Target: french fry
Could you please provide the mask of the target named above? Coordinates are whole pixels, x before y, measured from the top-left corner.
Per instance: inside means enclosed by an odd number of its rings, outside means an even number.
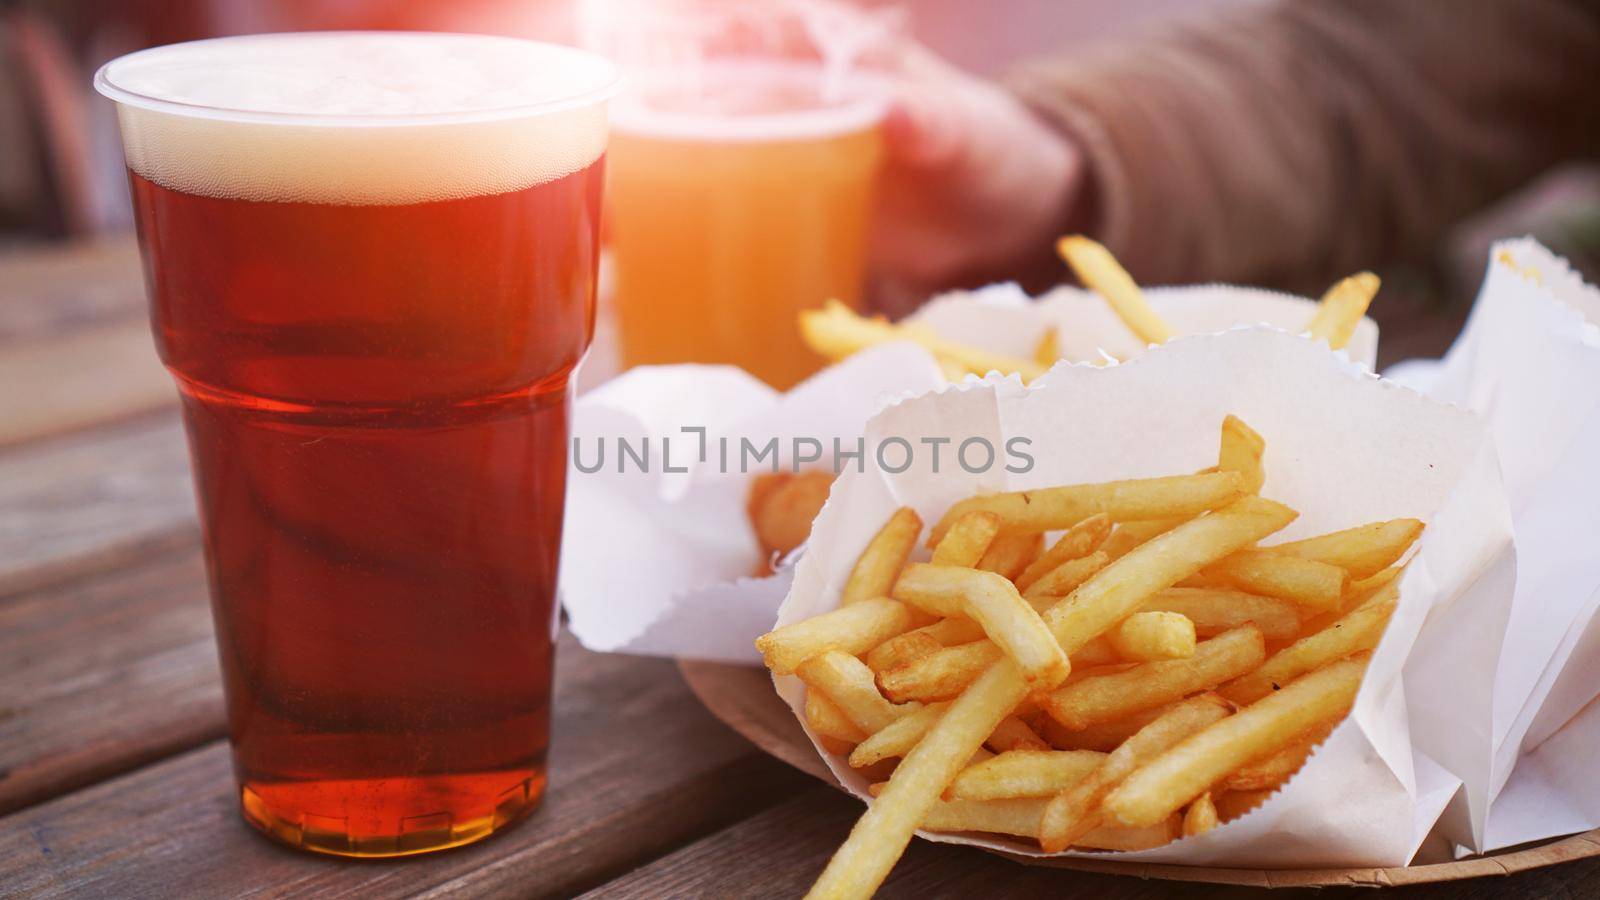
[[[1196,647],[1196,628],[1193,622],[1180,613],[1167,611],[1147,611],[1131,614],[1107,633],[1108,642],[1122,658],[1132,661],[1152,661],[1182,659],[1193,655]]]
[[[987,747],[997,753],[1028,750],[1037,751],[1045,751],[1050,749],[1047,743],[1040,737],[1021,719],[1014,714],[1002,720],[986,742]]]
[[[1326,340],[1332,350],[1342,349],[1349,341],[1380,286],[1379,278],[1371,272],[1362,272],[1343,279],[1328,289],[1320,300],[1317,310],[1306,328],[1312,340]]]
[[[1232,701],[1242,705],[1253,703],[1305,673],[1356,653],[1369,650],[1377,645],[1396,606],[1396,600],[1391,598],[1347,613],[1323,630],[1307,635],[1275,654],[1257,669],[1222,686],[1218,692]],[[1397,593],[1397,585],[1392,583],[1384,592]]]
[[[1146,543],[1104,568],[1044,615],[1045,622],[1069,655],[1137,609],[1158,591],[1166,589],[1214,561],[1287,526],[1298,514],[1284,505],[1250,494],[1221,509],[1194,519]]]
[[[999,574],[1009,580],[1016,576],[1040,555],[1044,535],[1013,532],[999,535],[993,541],[975,568]]]
[[[1244,591],[1292,601],[1310,610],[1323,611],[1338,607],[1347,579],[1345,571],[1339,567],[1313,560],[1278,554],[1263,550],[1250,550],[1238,553],[1201,573],[1196,586],[1225,586]]]
[[[979,831],[1036,838],[1046,800],[1042,798],[1020,798],[985,801],[963,800],[939,801],[930,811],[920,826],[925,830],[939,832]],[[1130,852],[1162,846],[1177,838],[1181,826],[1176,816],[1169,821],[1143,829],[1104,828],[1092,830],[1081,837],[1077,846],[1086,849]]]
[[[1037,342],[1032,356],[1034,361],[1042,366],[1049,367],[1060,359],[1059,343],[1057,329],[1053,326],[1046,329]]]
[[[1263,552],[1312,560],[1343,568],[1351,579],[1364,579],[1375,575],[1400,559],[1423,531],[1423,523],[1415,519],[1397,519],[1372,523],[1320,536],[1262,548]]]
[[[1117,720],[1091,725],[1081,730],[1068,729],[1046,714],[1041,721],[1037,730],[1053,748],[1061,750],[1093,750],[1103,752],[1113,751],[1135,733],[1177,704],[1168,704],[1163,706],[1140,711]]]
[[[1037,612],[1025,602],[1010,581],[996,573],[964,568],[929,564],[912,564],[903,571],[894,588],[895,598],[937,615],[964,615],[980,624],[988,638],[1015,662],[1030,684],[1046,689],[1059,683],[1070,671],[1067,656],[1057,644]]]
[[[1151,539],[1171,530],[1192,517],[1175,517],[1171,518],[1135,521],[1119,524],[1116,529],[1101,548],[1114,561],[1136,547]]]
[[[1300,769],[1316,746],[1326,739],[1337,724],[1337,720],[1331,720],[1276,752],[1260,759],[1248,763],[1222,781],[1224,789],[1236,791],[1276,790]]]
[[[949,706],[947,702],[929,703],[903,716],[879,731],[860,739],[850,755],[849,762],[853,768],[864,768],[886,759],[903,756],[922,738]]]
[[[1218,462],[1218,471],[1237,471],[1244,479],[1243,488],[1247,493],[1258,494],[1266,478],[1262,461],[1266,442],[1261,436],[1236,416],[1227,415],[1222,423]]]
[[[919,629],[892,637],[870,650],[864,658],[870,669],[879,674],[906,666],[942,649],[943,645],[933,636]],[[974,623],[969,623],[980,639],[982,635],[981,629]],[[840,607],[849,610],[875,601],[865,601],[852,607]],[[940,620],[945,621],[969,621],[965,620]]]
[[[1192,622],[1198,637],[1206,638],[1247,623],[1254,623],[1268,642],[1292,639],[1300,633],[1301,617],[1297,606],[1291,602],[1227,589],[1203,588],[1172,588],[1157,593],[1142,607],[1148,611],[1164,611],[1182,614]]]
[[[1109,536],[1113,524],[1109,516],[1097,514],[1078,522],[1061,535],[1049,549],[1026,567],[1023,572],[1013,579],[1018,589],[1026,592],[1030,585],[1063,563],[1087,556],[1099,548]]]
[[[877,680],[881,691],[894,702],[947,700],[957,696],[991,665],[1003,657],[1001,650],[987,639],[948,647],[899,668],[880,673]]]
[[[1104,514],[1116,522],[1194,515],[1229,504],[1243,495],[1241,476],[1230,471],[1074,485],[983,495],[959,501],[950,508],[932,530],[929,546],[935,546],[956,519],[971,511],[988,511],[1001,515],[1003,531],[1043,532],[1067,529],[1096,514]]]
[[[1216,827],[1218,823],[1217,809],[1212,800],[1211,793],[1207,792],[1191,803],[1184,813],[1182,825],[1182,837],[1190,837],[1205,833]]]
[[[1072,787],[1100,764],[1106,754],[1089,751],[1068,751],[1019,749],[1000,753],[986,761],[965,768],[946,792],[951,799],[986,800],[1026,797],[1048,797]]]
[[[1357,606],[1371,598],[1381,589],[1396,579],[1405,570],[1401,567],[1391,566],[1363,579],[1349,582],[1341,604],[1347,609]]]
[[[922,528],[921,518],[910,507],[902,507],[896,511],[870,542],[857,561],[843,589],[840,605],[848,605],[860,601],[889,595],[897,574],[913,548]]]
[[[804,710],[807,722],[811,729],[820,735],[847,744],[854,744],[861,741],[867,737],[866,732],[849,720],[840,709],[819,690],[807,690],[805,699]]]
[[[1105,636],[1101,635],[1087,642],[1069,657],[1074,674],[1083,670],[1110,665],[1121,662],[1120,657]]]
[[[1057,852],[1081,840],[1082,836],[1102,823],[1097,808],[1105,796],[1141,767],[1173,746],[1228,716],[1231,709],[1226,702],[1212,695],[1203,695],[1181,702],[1140,730],[1107,756],[1100,765],[1071,788],[1055,796],[1047,805],[1041,822],[1040,841],[1045,852]]]
[[[999,532],[1001,521],[997,514],[978,511],[963,516],[956,521],[934,548],[932,562],[937,565],[977,567]]]
[[[1031,583],[1024,593],[1025,598],[1057,598],[1067,595],[1110,562],[1110,557],[1102,551],[1096,551],[1084,557],[1064,561]]]
[[[916,705],[898,706],[885,699],[876,688],[872,671],[856,657],[838,650],[829,650],[808,659],[796,668],[795,673],[809,688],[808,693],[819,692],[827,696],[847,719],[867,734],[877,732],[903,715],[916,709]]]
[[[1218,794],[1213,791],[1213,801],[1220,823],[1227,823],[1255,809],[1268,799],[1274,792],[1269,790],[1249,791],[1240,791],[1228,790]]]
[[[882,792],[854,826],[848,838],[835,853],[806,896],[816,898],[864,898],[870,896],[883,881],[916,830],[939,801],[939,797],[998,724],[1026,696],[1027,688],[1020,672],[1006,659],[992,665],[958,697],[925,735],[902,759]]]
[[[971,373],[982,375],[992,370],[1009,373],[1016,372],[1028,381],[1042,373],[1048,368],[1032,360],[993,353],[941,338],[926,328],[903,324],[892,324],[880,317],[868,318],[860,316],[836,300],[829,300],[822,309],[804,311],[799,316],[800,333],[805,343],[819,354],[833,360],[840,360],[869,347],[897,341],[908,341],[920,345],[942,363],[962,374]]]
[[[1303,733],[1334,716],[1342,715],[1355,700],[1368,659],[1364,655],[1339,661],[1301,677],[1232,716],[1202,730],[1168,750],[1131,775],[1103,799],[1107,822],[1127,826],[1157,823],[1248,762],[1279,750]]]
[[[1136,712],[1176,701],[1196,692],[1213,688],[1260,666],[1265,657],[1264,643],[1258,630],[1252,625],[1245,625],[1198,644],[1190,658],[1145,663],[1122,672],[1083,679],[1055,691],[1042,703],[1051,716],[1069,729],[1080,729],[1097,723],[1117,720]]]
[[[1060,239],[1057,244],[1058,252],[1086,287],[1098,294],[1107,302],[1133,333],[1147,344],[1163,344],[1173,336],[1172,330],[1148,304],[1134,280],[1105,247],[1086,237],[1072,235]]]
[[[759,637],[755,643],[767,666],[778,675],[790,674],[807,659],[829,649],[840,650],[851,655],[859,655],[908,630],[914,623],[912,612],[903,604],[885,596],[841,607],[826,613],[782,627]]]

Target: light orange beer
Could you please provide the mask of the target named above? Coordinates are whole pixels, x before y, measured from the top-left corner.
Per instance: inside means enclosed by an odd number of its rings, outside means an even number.
[[[874,184],[881,157],[881,104],[868,96],[831,101],[822,95],[819,72],[791,68],[731,66],[710,69],[700,81],[710,96],[636,98],[617,109],[608,154],[608,232],[615,263],[615,295],[624,365],[694,362],[738,365],[778,388],[788,388],[816,371],[825,361],[802,344],[796,314],[834,298],[854,307],[860,304]]]

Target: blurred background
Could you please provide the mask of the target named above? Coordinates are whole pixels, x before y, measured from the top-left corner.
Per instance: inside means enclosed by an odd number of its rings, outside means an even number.
[[[124,313],[139,301],[127,195],[112,105],[90,90],[94,68],[114,56],[153,45],[231,34],[318,29],[408,29],[496,33],[571,43],[579,40],[583,14],[571,0],[5,0],[0,3],[0,257],[33,273],[42,264],[74,290],[51,291],[52,317],[81,320]],[[1438,355],[1455,335],[1479,281],[1491,239],[1530,233],[1594,277],[1600,270],[1600,175],[1591,158],[1553,166],[1507,195],[1445,228],[1426,245],[1391,258],[1363,260],[1384,275],[1384,292],[1373,313],[1384,327],[1383,364],[1409,355]],[[978,6],[957,0],[908,0],[895,4],[861,3],[868,12],[892,14],[905,34],[965,71],[994,79],[1032,57],[1068,57],[1108,41],[1134,37],[1178,19],[1204,21],[1262,4],[1257,0],[1004,0]],[[1278,271],[1255,280],[1306,293],[1319,291],[1327,272]],[[0,299],[14,306],[26,302],[14,280],[0,284]],[[3,323],[46,315],[12,308]],[[71,257],[51,253],[85,246],[98,249]],[[1443,17],[1438,26],[1447,41],[1451,22]],[[903,298],[891,312],[905,312]]]

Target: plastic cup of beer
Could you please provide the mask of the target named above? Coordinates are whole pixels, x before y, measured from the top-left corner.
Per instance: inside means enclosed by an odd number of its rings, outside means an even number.
[[[853,88],[834,88],[820,64],[723,62],[705,64],[691,79],[661,81],[637,76],[615,110],[610,154],[607,233],[614,260],[615,306],[624,365],[696,362],[738,365],[778,388],[788,388],[819,369],[826,361],[804,346],[796,315],[834,298],[856,308],[861,300],[874,185],[882,157],[880,125],[886,107],[880,94],[859,83]]]
[[[197,490],[236,775],[246,820],[291,846],[343,856],[403,856],[472,842],[516,821],[537,806],[545,785],[571,376],[591,338],[608,101],[617,77],[608,61],[578,50],[504,38],[405,33],[313,33],[216,39],[145,50],[108,63],[95,86],[117,103],[158,352],[179,386]]]

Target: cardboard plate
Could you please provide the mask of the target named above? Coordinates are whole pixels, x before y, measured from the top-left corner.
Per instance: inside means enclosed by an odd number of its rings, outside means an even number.
[[[1280,887],[1347,886],[1379,887],[1453,881],[1490,875],[1503,875],[1600,855],[1600,829],[1584,833],[1458,861],[1405,867],[1284,870],[1221,868],[1148,864],[1075,857],[1040,859],[1004,855],[1026,864],[1139,877],[1275,888]],[[719,719],[771,755],[831,785],[837,785],[790,712],[774,691],[768,672],[754,667],[684,660],[678,663],[684,678],[702,703]]]

